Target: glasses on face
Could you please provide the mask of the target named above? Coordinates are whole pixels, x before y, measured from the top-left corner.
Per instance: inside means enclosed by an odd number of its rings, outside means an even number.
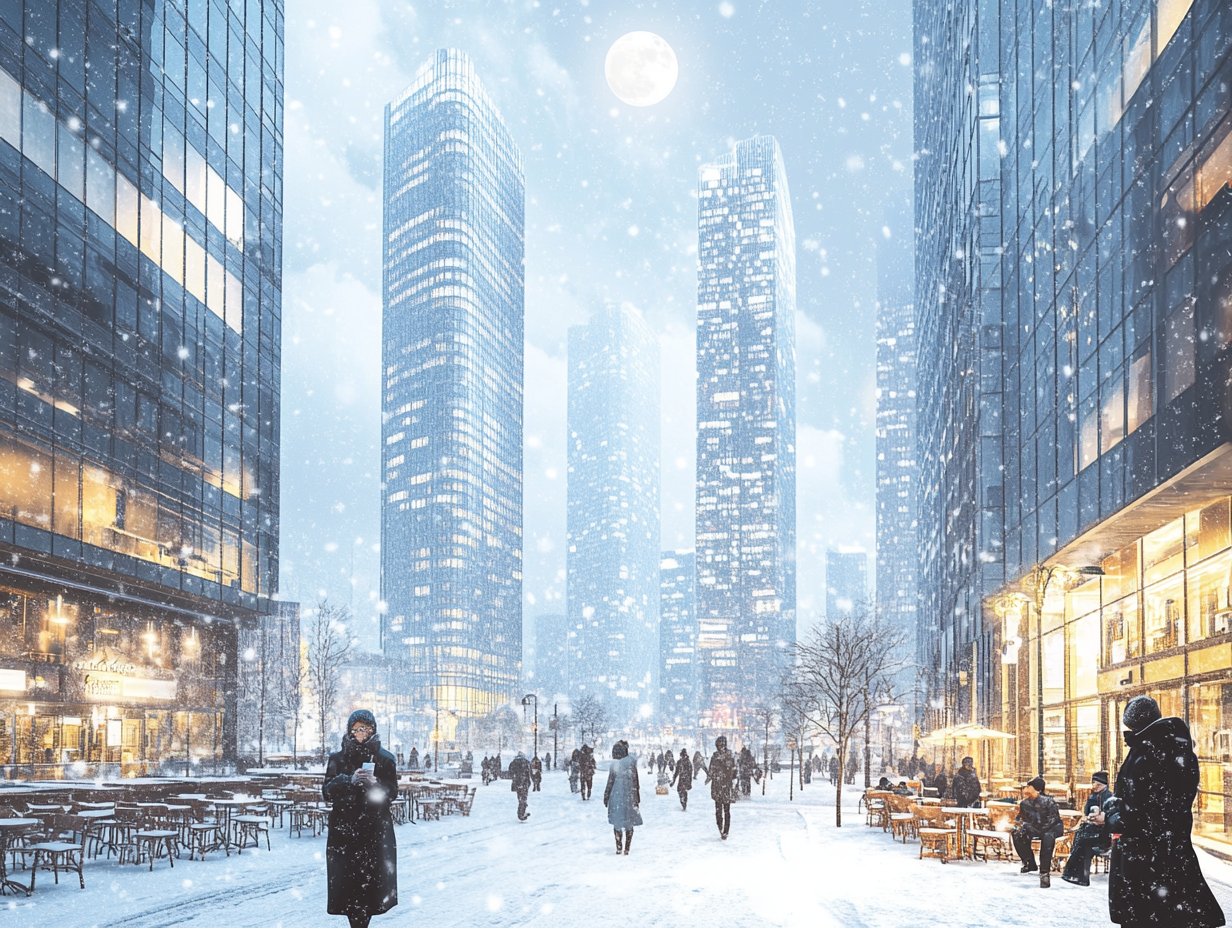
[[[369,736],[374,733],[374,728],[366,725],[357,725],[352,728],[352,734]]]

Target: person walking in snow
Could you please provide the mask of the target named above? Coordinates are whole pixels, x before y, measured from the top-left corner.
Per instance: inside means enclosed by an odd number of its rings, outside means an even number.
[[[740,798],[748,798],[751,794],[751,782],[756,762],[746,744],[740,751],[737,762]]]
[[[831,755],[829,765],[830,785],[837,786],[839,774],[839,761],[837,755]]]
[[[630,756],[628,741],[622,740],[613,745],[612,762],[602,801],[608,810],[608,820],[614,831],[617,854],[628,854],[631,848],[634,827],[644,824],[639,810],[640,802],[640,785],[635,757]]]
[[[737,798],[736,779],[736,760],[727,747],[727,740],[725,736],[718,736],[715,740],[715,750],[707,767],[707,781],[711,786],[711,797],[715,804],[716,821],[722,840],[727,840],[730,824],[730,805]]]
[[[692,766],[686,749],[682,749],[679,757],[675,762],[675,768],[670,786],[676,787],[683,812],[687,810],[688,794],[691,788],[693,777]]]
[[[593,780],[596,768],[596,763],[593,750],[588,744],[583,744],[579,760],[582,798],[584,802],[590,799],[593,788]]]
[[[1199,767],[1188,725],[1177,717],[1162,718],[1158,704],[1149,696],[1137,696],[1129,702],[1123,714],[1124,741],[1130,749],[1118,773],[1114,796],[1105,803],[1106,823],[1111,833],[1119,836],[1112,846],[1109,877],[1109,908],[1111,920],[1126,927],[1165,925],[1169,928],[1216,928],[1225,924],[1224,914],[1203,876],[1191,842],[1193,823],[1192,807],[1199,787]]]
[[[518,809],[517,813],[519,821],[525,821],[529,816],[527,805],[528,794],[531,786],[531,765],[520,751],[508,767],[511,778],[511,790],[518,795]]]
[[[707,772],[707,768],[703,754],[699,750],[694,753],[692,760],[693,774],[694,779]]]
[[[552,755],[549,751],[545,755],[544,764],[544,768],[549,771],[553,769],[552,766]]]
[[[535,793],[540,791],[543,769],[542,762],[537,755],[530,761],[530,775],[532,783],[532,788]]]
[[[419,755],[416,747],[413,746],[410,753],[408,761],[408,769],[413,770],[419,770]]]
[[[952,800],[955,807],[974,808],[981,806],[981,785],[975,772],[973,757],[963,757],[961,768],[955,775],[951,788]]]
[[[397,849],[390,804],[399,795],[396,759],[380,746],[374,714],[363,708],[350,715],[340,751],[329,755],[322,790],[324,801],[331,803],[326,852],[328,897],[327,912],[332,915],[347,915],[351,928],[367,928],[372,916],[382,914],[397,905]]]
[[[580,764],[580,751],[574,748],[567,763],[568,769],[568,775],[571,793],[575,794],[579,792]]]

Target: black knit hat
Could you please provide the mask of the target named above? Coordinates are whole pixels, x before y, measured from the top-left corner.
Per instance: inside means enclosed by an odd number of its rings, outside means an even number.
[[[1130,700],[1124,711],[1122,720],[1125,728],[1129,731],[1135,733],[1139,732],[1162,717],[1161,711],[1156,701],[1151,696],[1141,695]]]
[[[1040,793],[1044,793],[1046,785],[1045,780],[1041,777],[1038,776],[1024,783],[1024,786],[1030,786]]]
[[[1091,779],[1093,783],[1096,782],[1101,783],[1105,786],[1109,786],[1109,775],[1107,771],[1098,771],[1092,775]]]

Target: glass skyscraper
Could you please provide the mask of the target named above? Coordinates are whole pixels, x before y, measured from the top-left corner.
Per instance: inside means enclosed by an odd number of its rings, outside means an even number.
[[[917,397],[919,601],[917,646],[930,713],[927,724],[970,720],[972,695],[984,699],[981,718],[990,710],[992,695],[988,683],[997,659],[991,628],[984,616],[984,599],[1004,581],[1002,433],[1000,381],[1003,330],[1000,298],[1002,226],[999,208],[1003,147],[1012,144],[1016,125],[1000,119],[1001,66],[998,51],[1004,4],[972,0],[947,5],[915,2],[915,169]],[[1007,31],[1017,29],[1011,16],[1004,21]]]
[[[698,708],[699,668],[698,664],[695,565],[695,553],[691,550],[663,551],[660,567],[660,718],[664,726],[671,726],[677,734],[694,730],[698,727]]]
[[[974,677],[979,686],[978,719],[1018,737],[990,762],[1012,776],[1038,772],[1076,792],[1098,768],[1115,772],[1127,752],[1119,722],[1126,701],[1144,692],[1190,725],[1202,774],[1195,809],[1195,842],[1228,846],[1232,793],[1225,769],[1232,754],[1231,624],[1232,522],[1232,438],[1228,390],[1232,369],[1232,7],[1217,0],[1125,0],[1112,4],[1001,5],[1002,25],[988,36],[980,29],[980,58],[997,56],[1004,79],[985,98],[981,84],[978,112],[997,113],[1000,182],[978,207],[1001,218],[995,270],[1001,281],[998,369],[975,372],[983,386],[975,401],[1004,422],[1003,523],[1006,583],[988,584]],[[961,46],[937,24],[923,58]],[[945,122],[943,108],[916,112],[920,125]],[[923,161],[920,204],[936,175]],[[951,430],[969,405],[942,411]],[[976,377],[954,370],[954,391]],[[926,332],[921,326],[920,378],[924,376]],[[949,341],[929,351],[950,353]]]
[[[576,697],[595,696],[603,701],[611,719],[627,720],[652,713],[658,706],[660,561],[660,348],[656,337],[635,307],[609,305],[593,313],[589,323],[568,329],[567,602],[570,683]]]
[[[422,66],[414,82],[385,108],[384,228],[382,596],[387,605],[381,626],[385,656],[407,661],[418,703],[442,710],[442,724],[487,713],[513,696],[520,678],[521,651],[524,250],[524,182],[521,155],[466,54],[443,48]]]
[[[0,5],[0,650],[0,694],[23,706],[0,736],[0,756],[52,777],[62,768],[136,774],[229,762],[236,752],[236,622],[267,612],[278,581],[279,423],[282,189],[283,5],[277,0],[188,0],[114,4],[46,0]]]
[[[733,151],[698,170],[698,192],[696,573],[702,689],[699,709],[704,726],[715,729],[739,728],[746,710],[776,693],[796,635],[795,390],[795,234],[784,162],[775,138],[759,136],[737,142]]]
[[[826,578],[826,619],[835,619],[868,605],[868,553],[861,548],[845,549],[827,549],[825,558]]]
[[[917,446],[915,305],[914,300],[914,235],[911,202],[894,202],[885,212],[884,238],[877,243],[878,292],[876,326],[876,475],[876,603],[879,614],[907,637],[911,667],[900,675],[900,687],[907,692],[914,692],[919,658],[917,646],[919,550],[917,544],[918,451]]]

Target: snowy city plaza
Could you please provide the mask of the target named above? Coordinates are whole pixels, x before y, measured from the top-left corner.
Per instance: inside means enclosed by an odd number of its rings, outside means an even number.
[[[686,813],[672,795],[645,797],[632,854],[616,857],[601,801],[602,766],[593,800],[582,802],[559,771],[545,775],[542,793],[531,793],[530,820],[517,822],[515,797],[504,780],[479,789],[472,814],[397,826],[399,906],[372,921],[374,926],[422,925],[455,926],[588,925],[614,916],[645,927],[722,922],[747,926],[820,926],[824,928],[931,928],[946,925],[1094,928],[1108,924],[1107,876],[1095,875],[1089,889],[1056,882],[1052,891],[1041,891],[1034,877],[1019,875],[1017,863],[919,860],[916,842],[901,843],[857,814],[858,787],[845,790],[843,828],[834,829],[834,787],[816,780],[789,802],[786,773],[772,779],[765,794],[734,804],[729,841],[720,841],[706,789],[694,789]],[[325,915],[324,837],[294,838],[275,828],[271,851],[246,849],[241,856],[210,853],[205,862],[156,862],[154,870],[102,860],[86,864],[86,891],[78,890],[75,874],[62,875],[58,888],[40,873],[35,897],[8,899],[7,921],[25,928],[221,928],[325,928],[339,921]],[[1225,910],[1232,904],[1232,865],[1201,854],[1203,868]]]

